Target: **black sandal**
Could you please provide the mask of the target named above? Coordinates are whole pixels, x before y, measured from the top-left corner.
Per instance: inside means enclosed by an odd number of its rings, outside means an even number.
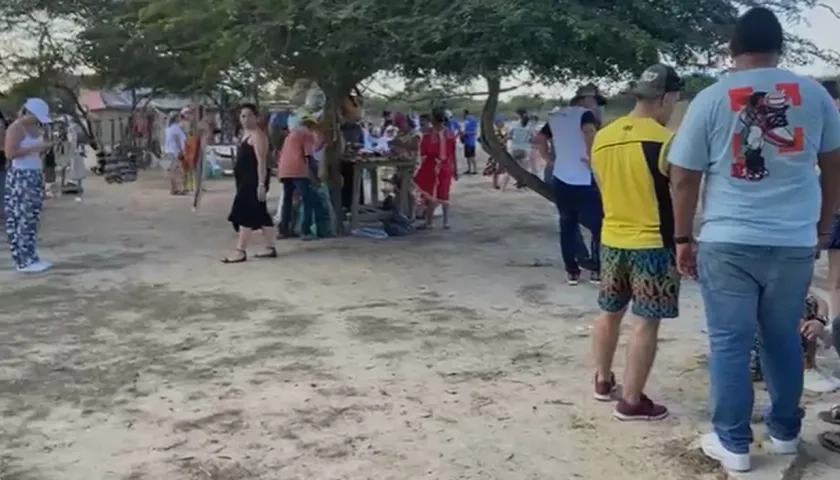
[[[824,432],[818,435],[819,442],[823,448],[835,453],[840,453],[840,432]]]
[[[255,258],[265,259],[270,258],[277,258],[278,256],[277,251],[275,247],[266,247],[266,248],[265,252],[259,253],[254,255]]]
[[[840,404],[832,406],[828,411],[819,412],[818,417],[821,420],[827,423],[835,425],[840,425]]]
[[[241,253],[240,257],[232,259],[230,257],[226,257],[221,260],[222,263],[227,264],[242,263],[247,261],[247,252],[237,248],[237,252]]]

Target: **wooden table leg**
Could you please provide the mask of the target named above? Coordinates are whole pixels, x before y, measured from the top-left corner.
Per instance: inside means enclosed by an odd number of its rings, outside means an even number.
[[[379,187],[378,168],[374,167],[369,169],[370,170],[371,188],[371,197],[370,206],[378,209],[379,203]]]
[[[360,203],[359,198],[362,186],[363,178],[363,169],[360,163],[356,162],[353,167],[354,168],[353,181],[353,190],[350,214],[350,230],[351,232],[357,228],[359,223],[359,215]]]

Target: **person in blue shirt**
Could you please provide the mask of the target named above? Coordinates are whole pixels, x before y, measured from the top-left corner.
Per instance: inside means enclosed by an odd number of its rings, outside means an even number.
[[[454,119],[451,111],[447,110],[446,113],[446,128],[456,135],[460,135],[461,127],[457,120]]]
[[[477,118],[470,114],[469,110],[464,110],[463,129],[461,133],[461,139],[463,146],[463,151],[467,166],[467,170],[464,174],[471,175],[475,175],[478,173],[476,159],[476,146],[478,137],[479,125]]]
[[[709,363],[713,430],[700,439],[703,452],[729,470],[746,471],[751,467],[749,452],[753,437],[751,426],[754,398],[749,363],[756,331],[762,343],[761,360],[771,402],[766,418],[770,440],[763,450],[781,454],[797,454],[802,421],[803,359],[800,337],[800,322],[813,272],[816,248],[829,240],[834,214],[840,202],[840,114],[829,93],[816,81],[777,67],[785,43],[783,29],[773,11],[756,6],[738,18],[729,47],[736,69],[699,93],[690,105],[667,155],[673,200],[677,267],[683,275],[698,278],[704,303],[710,347]],[[696,246],[693,235],[702,179],[703,200],[699,235]]]

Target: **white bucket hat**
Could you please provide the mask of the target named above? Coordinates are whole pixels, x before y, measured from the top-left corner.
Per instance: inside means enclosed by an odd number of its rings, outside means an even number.
[[[50,115],[50,110],[48,105],[42,98],[28,98],[23,106],[24,109],[35,117],[42,124],[47,124],[52,122]]]

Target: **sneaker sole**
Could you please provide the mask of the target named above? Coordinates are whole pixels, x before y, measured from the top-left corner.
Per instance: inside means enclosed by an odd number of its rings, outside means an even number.
[[[785,442],[774,440],[773,437],[769,437],[764,447],[766,451],[772,454],[784,456],[795,455],[799,453],[799,448],[801,444],[801,441],[791,442]]]
[[[597,393],[593,393],[593,397],[596,401],[603,402],[611,402],[615,401],[615,398],[613,394],[607,395],[602,395]]]
[[[638,421],[639,422],[646,422],[661,421],[669,416],[669,412],[665,412],[665,413],[658,416],[649,416],[627,415],[614,411],[612,416],[619,421],[628,422]]]
[[[701,445],[701,450],[704,455],[709,458],[720,463],[720,464],[725,470],[735,472],[742,473],[751,471],[751,465],[739,466],[735,466],[727,465],[724,459],[717,455],[712,452],[708,451],[705,447]]]

